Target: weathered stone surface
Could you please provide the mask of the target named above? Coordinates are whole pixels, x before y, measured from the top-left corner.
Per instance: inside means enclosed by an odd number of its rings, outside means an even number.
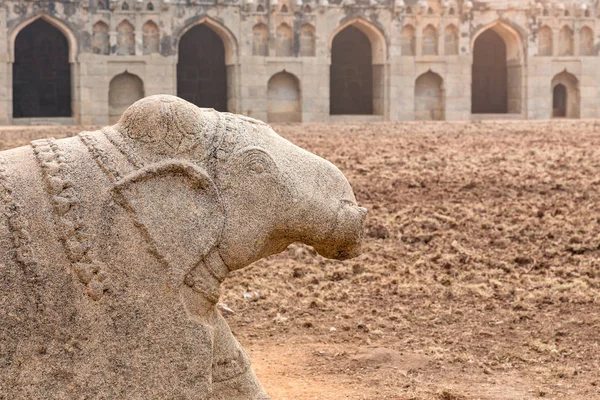
[[[117,125],[63,140],[38,140],[29,146],[0,152],[0,399],[269,399],[251,369],[249,359],[216,309],[220,284],[230,272],[283,249],[295,240],[311,245],[325,257],[343,259],[358,255],[366,210],[357,206],[351,187],[337,167],[281,138],[267,125],[251,119],[197,107],[173,96],[159,95],[142,99],[128,109]]]

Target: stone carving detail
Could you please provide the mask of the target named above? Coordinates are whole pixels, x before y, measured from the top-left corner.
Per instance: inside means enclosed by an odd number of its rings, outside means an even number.
[[[41,398],[66,399],[97,397],[99,393],[108,398],[235,400],[268,400],[251,368],[249,358],[231,332],[217,308],[221,284],[230,272],[286,248],[291,242],[302,241],[327,258],[346,259],[358,255],[366,210],[357,206],[351,187],[340,171],[331,164],[281,138],[265,124],[249,118],[198,107],[174,96],[159,95],[140,100],[127,109],[117,124],[95,132],[81,132],[77,137],[60,140],[46,139],[32,142],[30,146],[0,153],[0,207],[4,207],[5,239],[0,234],[0,294],[12,292],[18,304],[4,302],[10,310],[0,315],[0,342],[11,344],[0,365],[0,392],[10,399]],[[13,276],[18,265],[26,272],[27,285]],[[31,356],[39,353],[40,342],[45,348],[43,357]],[[36,224],[37,231],[30,235],[26,227]],[[18,323],[5,315],[14,315],[20,313]]]
[[[13,195],[13,190],[6,175],[7,169],[7,164],[5,158],[0,155],[0,193],[2,201],[4,205],[9,229],[12,233],[12,240],[14,247],[15,259],[33,274],[36,271],[32,268],[36,264],[31,247],[31,238],[27,229],[27,223],[22,214],[21,207],[17,202]]]
[[[99,300],[107,288],[101,264],[92,260],[89,253],[91,248],[89,237],[82,222],[79,197],[69,177],[69,169],[64,153],[59,150],[54,139],[42,139],[31,143],[33,151],[37,158],[44,176],[47,190],[50,195],[57,222],[57,228],[67,256],[73,265],[73,269],[82,284],[87,286],[86,293],[94,300]]]
[[[42,139],[31,143],[35,155],[40,163],[45,179],[46,187],[51,197],[53,208],[58,218],[58,229],[61,234],[61,240],[65,247],[68,258],[75,263],[89,260],[87,256],[89,249],[89,244],[86,240],[85,228],[80,224],[79,207],[79,200],[71,181],[66,176],[66,160],[63,152],[58,149],[54,139]]]
[[[78,134],[82,141],[88,148],[94,159],[100,167],[107,175],[111,181],[116,182],[122,178],[120,171],[118,170],[114,161],[108,153],[99,146],[96,136],[90,132],[84,131]]]

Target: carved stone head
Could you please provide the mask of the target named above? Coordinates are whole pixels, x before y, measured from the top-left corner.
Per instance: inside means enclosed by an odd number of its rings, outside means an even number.
[[[126,111],[114,129],[122,135],[139,156],[150,161],[135,174],[117,183],[117,187],[158,245],[162,254],[184,268],[183,264],[191,265],[214,247],[230,270],[239,269],[263,257],[280,252],[293,242],[301,242],[312,246],[326,258],[345,259],[359,255],[365,210],[357,205],[352,189],[343,174],[331,163],[298,147],[276,134],[268,125],[252,119],[200,108],[175,96],[157,95],[138,101]]]

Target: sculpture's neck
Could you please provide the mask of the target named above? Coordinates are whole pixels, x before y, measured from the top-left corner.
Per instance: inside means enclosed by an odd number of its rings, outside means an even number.
[[[220,285],[230,271],[221,258],[217,250],[213,248],[204,259],[185,276],[184,283],[196,292],[200,294],[212,303],[216,304],[220,296]]]

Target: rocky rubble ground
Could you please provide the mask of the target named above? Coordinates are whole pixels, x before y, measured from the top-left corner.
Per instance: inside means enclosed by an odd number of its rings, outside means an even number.
[[[560,121],[535,122],[316,124],[274,126],[281,135],[338,165],[353,184],[359,203],[369,209],[363,256],[343,262],[326,260],[304,245],[292,245],[284,252],[235,273],[224,283],[222,300],[231,311],[225,315],[237,336],[250,349],[259,376],[275,399],[524,399],[533,398],[600,399],[600,121]],[[36,137],[73,135],[83,128],[77,127],[0,128],[0,149],[25,144]]]

